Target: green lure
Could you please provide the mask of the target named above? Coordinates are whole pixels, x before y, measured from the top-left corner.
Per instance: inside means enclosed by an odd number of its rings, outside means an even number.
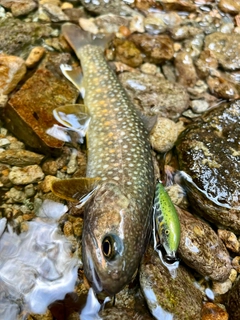
[[[158,180],[156,185],[154,203],[153,207],[154,209],[153,213],[154,233],[154,246],[157,250],[156,232],[160,240],[160,241],[166,252],[166,256],[167,260],[176,260],[176,252],[178,248],[180,240],[180,224],[177,212],[170,198],[161,181]]]

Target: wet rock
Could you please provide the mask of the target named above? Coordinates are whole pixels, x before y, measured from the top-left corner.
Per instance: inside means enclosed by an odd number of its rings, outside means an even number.
[[[240,299],[240,278],[238,278],[238,279],[235,283],[230,291],[226,294],[225,299],[225,304],[227,311],[229,315],[229,319],[234,320],[239,320],[240,318],[240,303],[239,305]]]
[[[23,167],[25,168],[16,167],[12,167],[12,168],[9,174],[9,180],[15,185],[24,185],[32,183],[35,183],[43,179],[44,178],[44,174],[42,171],[41,167],[40,167],[37,165],[30,165],[28,166]]]
[[[195,7],[194,1],[190,0],[160,0],[159,2],[162,4],[164,9],[170,11],[184,11],[191,12],[196,10],[196,5]]]
[[[141,320],[142,319],[151,320],[152,318],[151,316],[146,313],[139,312],[135,310],[130,308],[125,308],[114,307],[110,308],[104,308],[104,310],[100,311],[99,316],[104,320],[122,320],[137,319]]]
[[[107,15],[102,15],[96,18],[94,21],[100,33],[116,33],[118,32],[120,27],[123,26],[129,27],[130,18],[126,17],[123,17],[119,15],[109,14],[105,14]]]
[[[50,36],[53,31],[51,27],[47,25],[41,24],[34,22],[27,22],[16,19],[7,18],[9,19],[4,19],[0,20],[0,52],[10,55],[16,55],[26,59],[33,45],[40,45],[43,39]]]
[[[0,5],[8,9],[10,9],[14,17],[25,15],[31,12],[37,8],[37,3],[33,0],[21,0],[21,2],[16,0],[9,1],[7,0],[0,0]]]
[[[221,77],[209,77],[207,80],[208,85],[211,92],[217,96],[218,98],[227,99],[227,100],[232,99],[237,99],[239,98],[239,94],[237,89],[234,85],[225,79]]]
[[[203,100],[192,100],[191,103],[191,107],[193,111],[193,112],[198,113],[202,113],[206,111],[209,107],[209,103],[207,101]]]
[[[141,15],[137,15],[133,17],[130,21],[129,26],[129,30],[130,28],[131,33],[137,32],[141,33],[145,33],[143,32],[145,31],[143,18]]]
[[[70,156],[69,162],[67,166],[67,172],[68,174],[72,174],[77,170],[78,166],[77,159],[78,153],[76,149],[72,149],[72,152]]]
[[[155,35],[163,33],[167,30],[167,25],[166,25],[162,16],[158,16],[154,14],[149,14],[144,20],[144,24],[146,31],[150,34]]]
[[[131,67],[137,67],[141,65],[143,61],[142,55],[140,51],[135,45],[132,41],[118,39],[114,39],[114,44],[116,48],[116,54],[115,59],[124,63],[130,66]]]
[[[89,11],[96,14],[104,14],[109,13],[125,15],[129,15],[135,12],[121,0],[112,0],[108,1],[104,0],[80,0],[80,1],[85,8]]]
[[[174,26],[174,28],[171,28],[171,36],[173,39],[178,41],[190,38],[198,34],[201,34],[202,32],[202,30],[196,27],[189,25],[185,25],[187,26]]]
[[[202,316],[201,320],[228,320],[228,313],[221,307],[211,302],[203,303]]]
[[[240,1],[238,0],[220,0],[218,4],[219,9],[224,12],[227,13],[233,14],[234,15],[239,13],[240,11]]]
[[[42,168],[43,172],[47,175],[53,175],[53,176],[57,174],[57,172],[58,168],[59,168],[57,163],[56,161],[51,159],[48,159],[43,163]]]
[[[173,43],[169,36],[165,35],[151,35],[144,33],[146,34],[134,34],[129,37],[129,40],[133,41],[135,44],[145,56],[144,61],[159,64],[163,63],[164,61],[171,60],[173,57],[174,52],[173,47]]]
[[[150,74],[154,75],[159,72],[159,71],[158,67],[154,64],[149,63],[145,63],[141,65],[140,68],[141,72],[148,74]]]
[[[213,72],[218,68],[218,62],[214,54],[211,50],[206,50],[202,51],[199,58],[196,62],[196,66],[197,70],[198,73],[201,78],[205,78]]]
[[[90,19],[86,18],[80,18],[79,20],[79,24],[83,30],[84,30],[93,34],[98,34],[99,32],[99,30],[95,22],[95,19],[91,18]]]
[[[11,203],[15,203],[13,202],[20,203],[24,203],[25,199],[26,201],[26,196],[24,192],[15,188],[11,188],[7,193],[6,191],[5,197],[11,200]]]
[[[222,282],[221,280],[221,282],[217,281],[213,281],[212,284],[212,289],[214,293],[218,295],[222,295],[228,292],[232,287],[232,281],[230,279],[226,279],[226,280]]]
[[[186,172],[189,176],[185,176],[184,179],[187,189],[189,200],[195,210],[201,216],[221,227],[225,228],[237,234],[240,234],[240,208],[239,193],[240,175],[238,162],[239,154],[239,149],[238,144],[240,132],[239,128],[240,106],[240,101],[238,100],[232,103],[225,103],[208,112],[200,119],[181,134],[177,144],[177,149],[180,169]]]
[[[206,36],[205,41],[205,49],[209,49],[216,58],[219,64],[226,70],[236,70],[240,68],[240,34],[233,33],[229,34],[219,33],[221,32],[216,32]]]
[[[32,68],[41,60],[45,53],[45,48],[39,46],[34,48],[33,48],[30,53],[25,62],[27,67],[30,68]]]
[[[119,75],[120,82],[121,82],[126,90],[132,101],[139,109],[145,113],[150,115],[154,115],[154,114],[174,120],[178,119],[182,112],[188,108],[189,100],[188,95],[185,90],[181,85],[174,84],[166,80],[153,75],[138,73],[132,73],[126,72]]]
[[[240,273],[240,256],[237,256],[233,258],[232,263],[232,267],[238,272],[236,273]]]
[[[43,160],[44,156],[27,150],[13,150],[9,149],[0,153],[0,162],[11,165],[16,166],[23,166],[35,164],[41,164],[39,163]]]
[[[73,227],[71,222],[69,221],[67,221],[64,223],[63,232],[66,237],[73,236]]]
[[[178,135],[178,130],[176,124],[171,120],[166,118],[160,117],[158,117],[157,121],[150,134],[150,142],[152,146],[152,148],[159,152],[165,153],[166,152],[172,149],[177,139]]]
[[[59,66],[62,63],[67,63],[69,60],[69,54],[60,54],[48,53],[36,72],[24,84],[19,91],[12,95],[12,96],[4,110],[3,116],[8,128],[12,132],[27,145],[42,152],[55,152],[63,146],[63,142],[52,137],[47,134],[46,130],[53,126],[56,122],[52,113],[55,108],[66,103],[74,103],[78,95],[78,90],[66,79],[62,75]]]
[[[240,245],[236,236],[233,232],[226,230],[224,230],[218,229],[218,235],[228,249],[233,252],[237,252],[239,251],[239,247]]]
[[[0,93],[6,95],[7,95],[16,88],[17,84],[22,80],[26,72],[26,66],[24,60],[16,56],[12,56],[3,54],[0,54],[0,72],[1,76],[0,81]]]
[[[197,80],[197,76],[193,61],[189,53],[182,51],[177,54],[175,58],[175,65],[177,73],[177,80],[178,82],[186,87],[192,87],[196,84]]]
[[[223,243],[213,230],[204,222],[194,217],[189,213],[178,208],[177,209],[181,225],[181,239],[178,251],[181,258],[186,264],[204,276],[206,276],[213,280],[223,281],[227,279],[230,273],[231,267],[230,257]]]
[[[154,251],[152,247],[149,247],[143,259],[140,269],[140,285],[150,310],[153,315],[156,319],[162,319],[166,318],[173,319],[193,319],[201,319],[200,313],[201,311],[202,293],[194,286],[194,279],[192,279],[185,268],[181,264],[177,270],[177,276],[174,280],[170,275],[169,272],[166,268],[160,261],[158,254]]]
[[[80,18],[86,18],[87,16],[87,15],[83,7],[79,7],[81,8],[73,8],[63,9],[62,7],[63,12],[68,16],[70,22],[78,23]]]
[[[49,17],[50,17],[51,21],[55,22],[64,21],[69,21],[69,19],[67,15],[63,12],[61,8],[56,5],[48,3],[47,3],[42,6],[42,7]]]
[[[6,106],[8,99],[8,95],[0,94],[0,108],[2,108]]]
[[[39,187],[41,188],[39,189],[43,191],[43,193],[47,193],[51,191],[51,186],[53,181],[57,179],[55,176],[54,176],[49,175],[45,176],[44,180],[40,183]]]

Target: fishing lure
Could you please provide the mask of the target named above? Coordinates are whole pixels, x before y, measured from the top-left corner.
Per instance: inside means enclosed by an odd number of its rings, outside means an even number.
[[[180,224],[177,212],[170,198],[161,181],[159,179],[156,185],[154,201],[153,208],[153,231],[154,245],[154,249],[158,252],[160,259],[163,263],[169,270],[173,277],[175,274],[174,268],[175,269],[178,267],[179,261],[177,261],[176,254],[180,241]],[[162,251],[159,248],[159,244],[157,238],[164,249],[166,253],[165,259],[163,259]],[[169,263],[173,261],[175,263]]]

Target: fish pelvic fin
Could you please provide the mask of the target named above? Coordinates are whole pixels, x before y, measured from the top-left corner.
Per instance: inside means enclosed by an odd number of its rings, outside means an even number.
[[[101,179],[97,177],[94,178],[77,178],[58,180],[53,181],[51,185],[51,191],[57,196],[63,199],[73,202],[80,203],[84,202],[84,205],[88,199],[89,200],[94,193],[94,192],[98,187],[100,184]]]
[[[79,53],[82,47],[86,45],[91,45],[98,46],[104,48],[105,48],[108,42],[114,37],[113,34],[112,34],[105,36],[97,36],[83,30],[75,24],[67,23],[62,26],[62,33],[64,37],[73,49],[80,60],[80,58]]]

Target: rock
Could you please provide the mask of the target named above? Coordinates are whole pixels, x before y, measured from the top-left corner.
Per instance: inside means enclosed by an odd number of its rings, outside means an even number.
[[[198,34],[201,34],[202,32],[203,31],[199,28],[190,25],[187,25],[183,26],[174,26],[174,27],[170,29],[171,35],[171,37],[175,40],[179,41],[181,40],[188,39]]]
[[[9,19],[4,19],[0,20],[0,52],[10,55],[14,55],[19,56],[24,59],[27,57],[33,46],[39,45],[43,39],[50,36],[53,31],[49,25],[40,24],[36,22],[27,22],[16,19],[7,18]]]
[[[148,74],[150,74],[154,75],[159,72],[159,71],[158,67],[154,64],[149,63],[145,63],[141,65],[140,68],[141,72]]]
[[[61,8],[56,5],[48,3],[47,3],[42,6],[42,7],[49,17],[50,17],[51,21],[55,22],[64,21],[69,21],[69,19],[67,15],[63,12]]]
[[[137,319],[141,320],[142,319],[151,320],[152,318],[151,316],[146,313],[139,312],[136,310],[129,308],[122,308],[116,307],[113,307],[109,308],[104,308],[99,314],[100,318],[104,320],[122,320]]]
[[[45,53],[45,48],[38,46],[39,47],[34,47],[31,51],[25,62],[27,67],[30,68],[31,68],[35,67],[37,63],[41,60]]]
[[[233,33],[229,34],[219,33],[221,32],[215,32],[205,37],[205,50],[210,50],[217,60],[223,69],[228,70],[236,70],[240,68],[240,34]]]
[[[184,11],[191,12],[196,10],[196,6],[192,0],[160,0],[159,2],[163,5],[164,9],[164,10],[171,11]]]
[[[69,221],[67,221],[64,223],[63,232],[66,237],[73,236],[73,227],[71,222]]]
[[[228,292],[232,287],[232,281],[230,279],[226,279],[226,280],[222,282],[221,280],[221,282],[215,281],[212,282],[212,289],[214,293],[218,295],[222,295]]]
[[[73,174],[78,168],[78,164],[77,159],[78,153],[76,149],[72,149],[72,152],[70,156],[69,162],[67,166],[67,173],[69,174]]]
[[[228,249],[233,252],[237,252],[239,251],[239,247],[240,245],[236,236],[233,232],[226,230],[224,230],[218,229],[218,235],[220,238],[224,243],[227,249]]]
[[[84,30],[93,34],[98,34],[99,32],[99,30],[95,22],[95,19],[91,18],[90,19],[88,18],[80,18],[79,20],[79,24],[83,30]]]
[[[48,159],[43,163],[42,168],[43,172],[47,175],[50,175],[55,176],[57,174],[58,166],[57,161],[50,159]]]
[[[32,183],[35,183],[43,179],[44,178],[44,174],[42,171],[41,167],[37,165],[31,165],[27,166],[23,167],[25,168],[16,167],[12,167],[12,168],[9,174],[9,180],[15,185],[24,185]]]
[[[140,285],[152,315],[157,319],[171,319],[180,320],[184,319],[201,320],[200,312],[201,314],[202,293],[195,287],[193,278],[191,278],[186,269],[181,264],[177,270],[177,276],[174,280],[170,275],[169,272],[161,262],[157,253],[153,249],[152,247],[149,247],[143,258],[143,259],[140,269]]]
[[[137,73],[139,72],[133,73],[125,72],[119,75],[119,80],[123,85],[132,101],[138,108],[146,114],[151,115],[155,114],[162,117],[169,118],[173,120],[177,120],[180,116],[182,112],[188,108],[189,100],[188,95],[185,90],[182,86],[178,84],[174,84],[164,79],[160,79],[159,77],[147,74]]]
[[[104,0],[80,0],[80,1],[85,8],[89,11],[96,14],[104,14],[111,13],[116,14],[127,15],[136,14],[135,11],[134,11],[121,0],[112,0],[108,1]]]
[[[232,267],[238,272],[236,273],[240,273],[240,256],[237,256],[233,258],[232,263]]]
[[[133,41],[135,44],[139,49],[145,56],[144,60],[145,62],[149,62],[157,64],[160,64],[164,62],[164,61],[171,60],[173,57],[174,52],[173,47],[173,42],[168,35],[150,35],[146,33],[143,34],[132,34],[129,38],[129,40]]]
[[[11,11],[14,17],[25,15],[31,12],[35,9],[37,8],[37,3],[33,0],[23,0],[19,1],[15,0],[10,1],[6,0],[0,0],[0,5],[1,5],[6,8],[11,9]]]
[[[52,137],[47,134],[46,130],[53,126],[56,122],[52,113],[56,107],[69,103],[74,103],[78,95],[78,90],[66,79],[62,75],[59,66],[62,63],[67,63],[70,57],[69,54],[62,54],[48,53],[35,73],[24,84],[20,89],[20,90],[13,94],[4,110],[3,117],[6,123],[7,128],[11,131],[28,146],[43,153],[55,152],[59,152],[61,147],[63,146],[63,142]]]
[[[144,33],[145,30],[144,25],[143,17],[140,15],[135,15],[137,16],[133,16],[131,20],[130,19],[129,28],[131,32],[132,33],[136,32],[140,33]]]
[[[178,251],[181,258],[186,264],[204,276],[208,277],[213,280],[224,281],[227,279],[230,273],[231,267],[230,257],[225,247],[214,231],[205,223],[199,219],[196,218],[186,211],[177,208],[181,226],[181,239]]]
[[[211,92],[217,96],[219,98],[230,100],[231,99],[237,99],[239,98],[239,94],[237,89],[233,84],[221,77],[208,77],[207,82],[208,85]]]
[[[0,72],[1,76],[0,81],[0,94],[7,95],[15,89],[17,85],[23,78],[26,72],[26,68],[25,61],[19,57],[6,55],[7,54],[0,54]]]
[[[197,76],[195,68],[191,57],[189,53],[182,51],[177,54],[175,58],[175,65],[177,73],[177,80],[178,82],[186,87],[192,87],[196,84],[197,80]]]
[[[53,181],[57,179],[55,176],[50,175],[46,175],[44,179],[40,184],[40,191],[41,189],[43,193],[47,193],[51,191],[51,186]]]
[[[157,122],[153,128],[150,134],[150,142],[152,146],[152,148],[159,152],[163,153],[167,152],[172,149],[177,139],[178,135],[178,131],[175,122],[169,119],[161,117],[158,117]]]
[[[11,203],[24,203],[26,199],[26,196],[24,192],[15,188],[11,188],[7,193],[6,191],[5,197],[10,199]]]
[[[79,23],[79,19],[82,18],[86,18],[87,16],[86,12],[85,12],[83,7],[79,7],[81,8],[75,8],[63,9],[62,7],[63,12],[68,16],[70,22]]]
[[[193,111],[193,112],[198,113],[202,113],[206,111],[209,107],[209,103],[207,101],[203,100],[192,100],[191,103],[191,107]]]
[[[96,18],[95,19],[94,21],[100,33],[116,33],[118,32],[120,27],[124,26],[128,27],[130,22],[130,18],[112,14],[104,14],[106,15],[102,15]]]
[[[5,147],[9,145],[10,145],[10,141],[6,138],[1,138],[0,141],[0,148]],[[1,154],[0,156],[1,158]]]
[[[144,26],[146,30],[149,34],[155,35],[163,33],[166,31],[168,26],[167,25],[164,21],[163,17],[152,13],[153,14],[148,14],[147,16],[144,20]]]
[[[180,168],[189,176],[183,174],[185,184],[187,188],[188,196],[190,202],[197,213],[209,221],[213,222],[218,226],[240,234],[240,203],[239,198],[240,168],[238,164],[239,150],[238,144],[240,132],[239,128],[240,114],[240,99],[232,103],[225,103],[208,112],[200,119],[193,124],[189,126],[187,130],[182,133],[177,142],[177,150]]]
[[[8,95],[0,94],[0,108],[4,108],[6,106],[8,99]]]
[[[240,1],[238,0],[220,0],[218,4],[219,9],[224,12],[227,13],[233,14],[234,15],[239,13],[240,11]]]
[[[218,62],[214,54],[211,50],[205,50],[203,51],[202,51],[199,58],[196,62],[195,64],[197,69],[198,75],[202,78],[206,78],[207,76],[212,74],[218,67]]]
[[[229,315],[229,319],[234,320],[239,320],[240,318],[240,303],[239,305],[240,299],[240,278],[238,278],[238,279],[235,283],[231,289],[226,295],[224,301],[225,299],[225,303],[226,309]]]
[[[115,50],[116,54],[115,59],[124,63],[130,66],[131,67],[137,67],[141,65],[143,61],[141,52],[140,51],[135,45],[132,41],[118,39],[114,39],[114,44],[116,48]]]
[[[13,150],[9,149],[0,153],[0,162],[11,165],[16,166],[23,166],[37,164],[41,164],[39,163],[43,160],[44,156],[27,150]]]
[[[202,312],[202,316],[201,320],[228,320],[228,314],[224,309],[217,305],[211,302],[207,302],[203,304]]]

